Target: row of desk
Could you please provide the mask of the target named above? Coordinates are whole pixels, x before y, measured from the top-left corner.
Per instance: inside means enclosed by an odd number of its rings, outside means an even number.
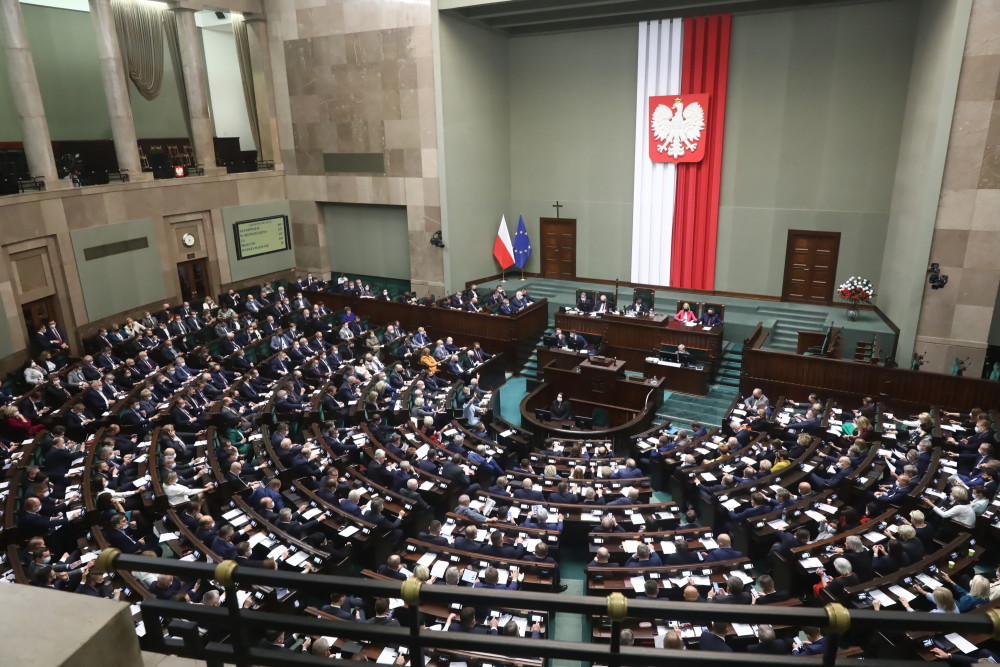
[[[625,362],[625,370],[643,373],[647,377],[664,378],[664,389],[696,395],[707,395],[709,382],[716,363],[721,359],[723,346],[723,330],[721,326],[714,327],[688,326],[674,320],[668,315],[659,314],[646,317],[636,317],[607,313],[599,317],[562,311],[555,316],[556,326],[564,330],[601,336],[604,344],[603,354]],[[687,348],[705,350],[707,362],[700,367],[689,367],[650,361],[649,358],[657,358],[662,345],[683,345]]]

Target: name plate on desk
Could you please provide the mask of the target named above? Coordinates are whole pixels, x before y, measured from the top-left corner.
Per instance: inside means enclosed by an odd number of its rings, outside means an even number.
[[[607,367],[612,365],[615,363],[613,358],[609,358],[604,356],[599,356],[595,355],[590,357],[590,362],[594,365]]]

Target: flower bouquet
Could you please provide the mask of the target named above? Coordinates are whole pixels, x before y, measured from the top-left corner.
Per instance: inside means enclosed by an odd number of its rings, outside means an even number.
[[[839,286],[837,293],[840,298],[851,303],[855,306],[860,303],[870,304],[872,299],[876,294],[874,287],[871,281],[865,278],[857,277],[852,277]]]

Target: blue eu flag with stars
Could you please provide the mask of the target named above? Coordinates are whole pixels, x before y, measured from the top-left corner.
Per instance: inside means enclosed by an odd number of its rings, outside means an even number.
[[[518,226],[513,240],[513,244],[514,263],[518,268],[523,269],[532,251],[530,241],[523,218],[524,217],[519,215]]]

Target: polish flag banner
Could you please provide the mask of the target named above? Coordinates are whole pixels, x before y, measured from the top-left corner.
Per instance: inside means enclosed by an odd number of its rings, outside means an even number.
[[[493,248],[493,256],[499,264],[501,269],[505,270],[514,264],[513,248],[509,233],[507,224],[504,216],[502,216]]]

